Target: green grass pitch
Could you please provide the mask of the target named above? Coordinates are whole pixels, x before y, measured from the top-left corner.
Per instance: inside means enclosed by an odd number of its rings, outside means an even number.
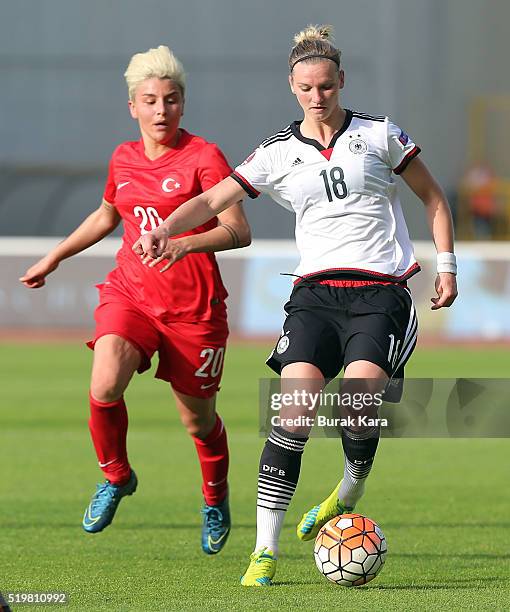
[[[137,494],[122,501],[113,525],[101,534],[87,535],[80,529],[81,516],[100,477],[87,428],[87,394],[91,355],[78,344],[28,345],[4,344],[0,353],[2,392],[0,416],[0,591],[66,591],[71,601],[64,609],[88,611],[217,610],[483,610],[509,609],[508,583],[510,552],[508,464],[509,439],[383,439],[359,511],[378,521],[387,536],[389,551],[386,564],[376,581],[355,590],[329,584],[315,569],[311,543],[300,543],[293,532],[302,512],[329,492],[339,477],[342,461],[339,440],[312,439],[305,452],[301,480],[287,516],[275,586],[269,589],[242,589],[238,583],[253,548],[257,466],[263,440],[257,436],[258,378],[269,376],[263,362],[270,347],[240,344],[230,346],[218,408],[228,427],[231,451],[231,496],[234,527],[227,548],[214,558],[200,552],[200,479],[194,447],[178,421],[167,386],[147,375],[136,377],[126,395],[130,417],[129,452],[140,479]],[[506,377],[510,369],[510,352],[502,350],[430,349],[418,347],[406,372],[411,376],[439,376]],[[42,607],[16,606],[12,609],[38,610]]]

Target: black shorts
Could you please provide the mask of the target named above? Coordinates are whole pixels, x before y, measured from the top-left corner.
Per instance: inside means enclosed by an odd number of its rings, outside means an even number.
[[[402,390],[402,380],[404,376],[404,367],[415,346],[417,337],[417,317],[410,292],[405,286],[393,284],[389,285],[377,284],[355,287],[336,287],[309,281],[303,281],[296,285],[285,307],[287,315],[281,335],[266,364],[279,374],[285,365],[297,362],[308,362],[319,368],[326,379],[332,379],[345,367],[355,360],[367,360],[381,367],[392,380],[387,389],[387,401],[399,401]]]

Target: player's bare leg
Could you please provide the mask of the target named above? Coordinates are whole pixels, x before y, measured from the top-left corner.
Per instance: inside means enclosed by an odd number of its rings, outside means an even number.
[[[89,425],[99,464],[106,478],[105,482],[97,485],[97,489],[84,515],[82,525],[86,532],[95,533],[101,531],[111,523],[121,498],[135,492],[137,485],[137,478],[128,461],[126,443],[128,420],[123,394],[133,375],[140,364],[141,356],[138,350],[126,340],[116,335],[109,334],[97,339],[94,348],[94,357],[89,398],[91,415]]]
[[[199,398],[181,393],[173,389],[177,409],[179,413],[181,421],[187,431],[192,437],[196,437],[203,440],[211,433],[215,425],[217,419],[216,406],[216,395],[210,398]]]
[[[178,392],[174,389],[176,404],[183,424],[194,441],[201,467],[203,482],[202,490],[204,497],[202,539],[202,550],[208,554],[216,554],[223,548],[229,535],[231,523],[228,499],[228,474],[229,458],[226,432],[222,420],[216,412],[216,395],[210,398],[197,398]]]
[[[281,372],[281,394],[290,394],[296,399],[292,405],[282,407],[279,414],[281,426],[273,428],[265,444],[260,460],[257,503],[257,538],[254,552],[251,556],[250,565],[241,580],[242,586],[269,586],[275,573],[279,539],[286,511],[296,488],[298,481],[303,450],[309,434],[318,405],[310,403],[311,396],[317,397],[324,386],[325,381],[321,371],[315,365],[300,362],[286,365]]]
[[[304,514],[297,528],[297,537],[302,540],[311,540],[315,538],[320,528],[328,521],[337,515],[352,512],[356,504],[363,495],[366,481],[371,469],[379,441],[379,427],[360,424],[342,428],[342,443],[344,451],[344,476],[327,498]],[[377,365],[368,361],[360,360],[351,363],[346,367],[342,384],[342,394],[352,394],[356,393],[373,395],[382,392],[388,380],[387,374]],[[341,418],[351,416],[356,420],[358,416],[377,417],[377,412],[372,405],[357,411],[352,410],[341,414]]]

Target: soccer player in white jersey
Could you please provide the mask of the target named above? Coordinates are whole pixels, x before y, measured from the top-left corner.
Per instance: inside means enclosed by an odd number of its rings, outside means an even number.
[[[296,214],[296,240],[301,259],[296,272],[297,280],[287,305],[283,332],[267,364],[281,375],[282,392],[318,393],[344,367],[342,392],[362,391],[372,395],[385,390],[388,399],[399,390],[394,381],[403,377],[403,369],[416,343],[417,321],[412,299],[405,283],[418,269],[392,175],[399,174],[424,204],[437,252],[436,297],[432,298],[432,310],[450,306],[456,298],[456,270],[450,209],[441,189],[418,156],[420,150],[409,136],[386,117],[374,117],[342,108],[339,93],[345,84],[339,51],[331,42],[331,26],[310,26],[297,35],[289,59],[289,85],[304,113],[303,121],[297,121],[266,140],[226,179],[179,207],[160,227],[141,237],[133,247],[151,267],[171,257],[167,239],[202,223],[236,202],[246,192],[255,199],[262,191]],[[297,485],[302,454],[311,428],[298,418],[316,415],[311,405],[298,404],[297,400],[279,412],[284,426],[273,427],[262,452],[259,471],[257,506],[257,539],[249,567],[240,582],[246,586],[270,586],[275,573],[279,537],[286,510]],[[379,427],[357,423],[342,428],[341,435],[345,461],[343,478],[328,498],[304,514],[296,532],[301,540],[311,540],[328,519],[353,509],[363,493],[366,479],[372,466],[379,439]]]

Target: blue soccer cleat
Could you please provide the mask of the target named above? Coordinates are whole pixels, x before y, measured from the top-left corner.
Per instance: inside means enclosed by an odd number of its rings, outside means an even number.
[[[203,517],[202,536],[202,550],[207,554],[216,554],[221,551],[227,540],[231,526],[230,510],[227,496],[223,502],[215,506],[211,506],[204,503],[202,510]]]
[[[111,523],[121,499],[125,496],[133,494],[136,490],[138,482],[135,472],[131,470],[130,478],[126,484],[122,485],[116,485],[107,480],[103,483],[97,485],[96,492],[85,512],[82,523],[83,529],[89,533],[96,533],[101,531]]]

